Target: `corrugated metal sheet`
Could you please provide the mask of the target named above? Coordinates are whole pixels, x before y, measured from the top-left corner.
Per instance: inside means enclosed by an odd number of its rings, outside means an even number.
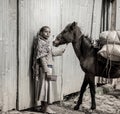
[[[39,30],[41,26],[46,25],[50,26],[52,31],[51,42],[57,34],[69,23],[74,22],[72,21],[77,21],[83,32],[84,33],[90,35],[91,33],[91,25],[93,26],[92,35],[93,39],[97,39],[99,34],[100,29],[101,7],[101,0],[95,0],[94,11],[93,13],[93,4],[93,0],[19,0],[19,48],[19,88],[18,92],[19,92],[18,98],[19,102],[18,103],[19,109],[24,109],[33,106],[34,87],[31,73],[32,57],[32,49],[33,39],[36,34]],[[17,29],[16,31],[17,24],[16,19],[17,21],[17,5],[16,0],[0,0],[1,4],[0,5],[0,53],[1,51],[0,60],[0,94],[0,107],[4,110],[8,110],[16,108],[17,76]],[[58,80],[54,85],[56,92],[56,100],[61,98],[60,97],[74,92],[79,91],[84,75],[80,67],[78,59],[77,59],[71,45],[70,43],[62,57],[57,57],[54,59],[55,63],[55,72],[58,76]],[[117,0],[117,21],[116,28],[119,29],[119,16],[120,4],[119,0]],[[93,25],[92,20],[92,12],[93,15]]]
[[[90,35],[91,31],[92,16],[93,4],[93,0],[42,0],[19,0],[19,56],[20,54],[19,61],[20,64],[19,69],[19,109],[22,109],[27,108],[33,106],[33,92],[34,94],[33,84],[31,73],[31,57],[32,51],[31,53],[32,48],[33,38],[36,34],[40,28],[41,26],[46,25],[50,26],[52,33],[51,42],[54,38],[52,37],[55,36],[69,23],[74,22],[72,21],[77,21],[83,32],[83,33]],[[57,83],[53,84],[56,86],[54,86],[56,91],[56,100],[61,98],[60,97],[74,92],[79,91],[84,75],[79,65],[79,62],[75,55],[75,54],[71,46],[72,45],[69,45],[65,53],[62,57],[57,57],[54,59],[55,63],[55,73],[56,75],[57,73],[58,77]],[[94,6],[98,7],[98,4]],[[96,15],[96,17],[100,14]],[[71,86],[71,84],[75,84],[73,85]],[[67,88],[72,87],[69,89]]]
[[[91,27],[92,10],[93,6],[93,0],[89,1],[90,0],[74,0],[76,1],[72,0],[65,0],[65,1],[63,0],[62,7],[62,28],[64,28],[67,24],[72,22],[74,21],[78,22],[79,26],[80,26],[83,32],[89,35],[90,35]]]
[[[93,25],[92,32],[92,37],[94,40],[99,39],[100,28],[101,22],[100,24],[101,20],[101,13],[102,9],[101,11],[102,5],[102,0],[95,0],[94,9],[93,16],[93,20],[92,27]]]
[[[83,32],[84,33],[90,35],[91,29],[92,16],[93,0],[75,0],[77,1],[71,0],[63,0],[62,7],[62,28],[64,28],[68,23],[72,23],[74,21],[78,22],[78,24]],[[70,44],[67,49],[64,55],[63,56],[63,72],[62,77],[63,75],[63,94],[66,95],[80,90],[81,85],[84,77],[84,74],[80,67],[80,65],[79,61],[76,56],[74,52],[71,44]]]
[[[16,23],[17,15],[16,17],[17,11],[16,13],[17,5],[16,0],[0,0],[0,48],[1,46],[0,51],[0,86],[0,108],[5,111],[6,110],[15,109],[16,107],[16,102],[17,78],[17,63],[16,50],[17,52],[16,43],[17,39],[16,38]]]
[[[33,106],[33,95],[34,91],[33,86],[33,82],[31,72],[31,67],[32,67],[30,62],[32,62],[31,54],[33,39],[36,34],[42,26],[46,25],[50,26],[50,27],[52,31],[52,36],[57,34],[60,28],[60,1],[58,0],[20,0],[19,3],[19,22],[20,20],[19,27],[20,25],[19,32],[19,53],[20,57],[19,64],[20,62],[19,71],[19,109],[24,109]],[[59,70],[59,62],[57,62],[56,65]],[[60,73],[59,71],[58,73]],[[56,13],[53,13],[54,12]],[[51,39],[52,41],[52,38]],[[59,58],[58,59],[59,61]]]
[[[30,43],[32,35],[31,37],[30,34],[30,16],[29,18],[30,13],[29,6],[30,6],[30,2],[27,1],[29,0],[20,0],[19,3],[19,83],[18,87],[19,85],[18,94],[18,109],[21,105],[24,107],[22,108],[27,108],[28,106],[31,102],[32,98],[30,97],[32,94],[31,90],[32,90],[31,78],[30,63],[30,54],[32,50],[31,51],[30,45],[31,45]],[[22,104],[21,103],[22,101]]]

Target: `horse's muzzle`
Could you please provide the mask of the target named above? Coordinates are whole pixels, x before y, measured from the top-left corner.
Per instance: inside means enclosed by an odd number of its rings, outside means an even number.
[[[54,40],[53,42],[53,46],[57,47],[58,45]]]

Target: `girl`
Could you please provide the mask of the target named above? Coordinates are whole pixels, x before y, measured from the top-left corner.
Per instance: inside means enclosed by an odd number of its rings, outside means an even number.
[[[33,68],[35,80],[35,99],[36,105],[41,105],[41,112],[45,113],[46,112],[50,114],[56,113],[49,107],[49,104],[53,102],[54,98],[54,93],[53,95],[52,88],[51,83],[52,83],[49,77],[50,76],[52,75],[52,69],[51,69],[53,65],[52,56],[61,55],[62,55],[62,54],[65,50],[66,49],[62,49],[56,52],[53,52],[49,44],[48,37],[49,39],[51,31],[50,28],[47,26],[43,26],[40,30],[37,36],[37,37],[34,42],[34,59]]]

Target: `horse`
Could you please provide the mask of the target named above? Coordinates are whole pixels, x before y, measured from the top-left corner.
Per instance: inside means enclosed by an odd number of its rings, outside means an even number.
[[[72,22],[74,23],[69,23],[60,34],[57,35],[55,40],[53,42],[53,46],[59,47],[57,46],[70,43],[72,43],[72,45],[76,55],[80,62],[80,65],[82,69],[85,73],[84,79],[80,90],[80,94],[76,106],[75,104],[74,110],[78,110],[80,106],[82,103],[83,95],[85,91],[88,84],[89,84],[90,91],[91,95],[91,108],[89,108],[93,110],[96,109],[95,93],[95,76],[107,78],[116,78],[120,77],[120,61],[119,64],[115,64],[109,61],[106,60],[108,59],[101,58],[101,56],[99,57],[98,53],[97,53],[99,49],[94,47],[93,43],[92,42],[91,38],[88,38],[90,37],[84,35],[81,31],[80,27],[78,26],[76,22]],[[109,66],[109,70],[108,68]]]

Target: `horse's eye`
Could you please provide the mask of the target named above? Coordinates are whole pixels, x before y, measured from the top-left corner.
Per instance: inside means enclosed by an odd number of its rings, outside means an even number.
[[[68,30],[64,30],[63,33],[66,33],[67,31]]]
[[[59,36],[57,39],[58,40],[60,40]]]

